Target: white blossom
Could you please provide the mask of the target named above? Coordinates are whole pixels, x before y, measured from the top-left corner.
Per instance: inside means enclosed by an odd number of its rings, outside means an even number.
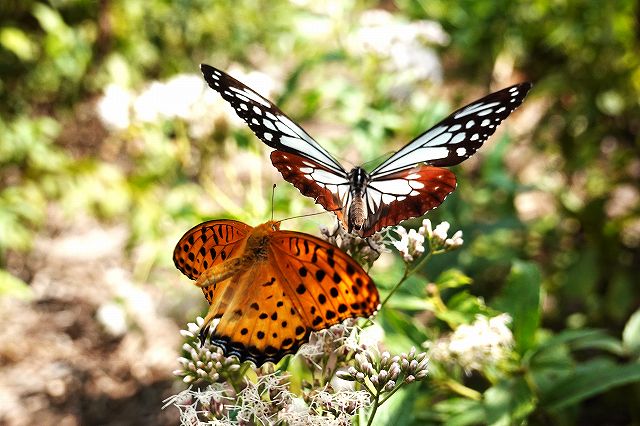
[[[419,257],[424,253],[424,243],[425,239],[423,234],[417,233],[415,229],[411,229],[407,232],[405,228],[399,225],[396,229],[397,234],[400,236],[400,240],[393,241],[393,244],[403,257],[405,262],[410,262]]]
[[[213,402],[225,407],[225,401],[229,401],[233,398],[227,397],[225,388],[220,384],[214,384],[204,389],[192,390],[191,387],[179,393],[164,400],[163,410],[172,405],[180,410],[180,425],[185,426],[227,426],[238,424],[222,414],[219,419],[213,419],[205,422],[201,419],[205,417],[209,410],[204,409],[203,405],[209,405]]]
[[[358,28],[352,34],[347,45],[349,50],[356,55],[372,54],[383,59],[388,71],[394,72],[395,79],[405,85],[426,79],[436,82],[442,82],[442,66],[435,50],[427,45],[443,45],[448,43],[449,38],[438,22],[422,20],[406,22],[383,10],[371,10],[362,14]]]
[[[115,337],[124,335],[127,330],[127,324],[126,313],[122,306],[113,302],[103,304],[99,307],[96,313],[96,317],[98,321],[104,328],[108,334]]]
[[[422,225],[419,229],[418,233],[426,236],[430,243],[432,250],[438,250],[442,249],[447,250],[453,250],[458,248],[463,245],[464,241],[462,237],[463,235],[461,230],[456,231],[449,239],[447,235],[451,225],[445,221],[439,224],[433,230],[431,222],[429,219],[425,219]]]
[[[432,224],[431,223],[430,219],[424,219],[422,223],[422,226],[420,227],[418,232],[422,235],[428,237],[426,238],[431,238],[433,234]]]
[[[98,101],[96,105],[96,110],[101,121],[106,127],[115,130],[123,130],[129,127],[130,123],[130,111],[133,98],[131,92],[115,84],[109,84],[106,88],[103,95]]]
[[[288,406],[296,396],[288,390],[287,376],[272,373],[258,377],[256,382],[247,381],[247,385],[238,395],[238,400],[241,404],[233,408],[237,410],[237,419],[250,424],[254,418],[262,424],[272,424],[278,410],[273,410],[276,405]],[[270,398],[262,397],[266,393]]]
[[[432,343],[428,343],[430,357],[444,363],[458,363],[468,374],[472,371],[477,371],[488,365],[493,365],[507,358],[514,343],[512,332],[507,326],[511,321],[511,317],[507,314],[502,314],[492,318],[477,314],[475,321],[470,325],[465,324],[461,325],[451,334]]]
[[[443,242],[447,240],[447,234],[450,227],[450,224],[445,221],[436,226],[436,227],[433,231],[433,236],[439,240]]]
[[[445,248],[450,249],[456,248],[462,246],[464,241],[462,237],[462,232],[463,231],[459,230],[452,235],[452,237],[445,240]]]

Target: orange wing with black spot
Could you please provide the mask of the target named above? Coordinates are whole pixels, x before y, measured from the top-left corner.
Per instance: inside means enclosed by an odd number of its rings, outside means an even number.
[[[207,335],[214,318],[220,318],[211,335],[211,342],[222,348],[226,356],[236,355],[241,361],[251,361],[258,365],[268,362],[277,362],[287,354],[295,353],[302,343],[307,342],[311,331],[323,329],[349,318],[371,316],[379,305],[378,292],[370,277],[353,259],[339,249],[318,238],[302,233],[275,230],[272,222],[252,228],[238,222],[245,229],[225,221],[213,221],[199,225],[187,233],[179,243],[173,256],[180,271],[189,270],[196,284],[206,289],[214,288],[208,298],[211,305],[200,335]],[[218,256],[207,257],[206,248],[223,246],[209,242],[216,235],[219,244],[224,239],[230,256],[209,266]],[[209,269],[202,269],[206,260]]]
[[[253,262],[231,279],[234,283],[225,286],[225,293],[221,296],[228,301],[228,305],[211,335],[211,343],[222,348],[226,356],[236,355],[240,361],[250,361],[259,366],[266,362],[278,362],[284,355],[295,353],[302,344],[308,341],[310,330],[286,290],[286,283],[275,265],[268,261]],[[209,322],[215,315],[213,304],[205,321],[201,335],[207,335]]]
[[[349,318],[360,317],[369,317],[375,313],[379,305],[379,294],[372,280],[359,264],[343,251],[323,240],[306,234],[289,231],[277,231],[272,241],[273,259],[282,275],[285,283],[285,291],[291,299],[307,327],[313,330],[321,330]]]
[[[199,224],[185,233],[174,249],[173,258],[175,266],[184,274],[192,280],[197,280],[206,270],[238,255],[242,252],[247,237],[253,228],[241,222],[233,220],[213,220]],[[201,288],[209,304],[214,302],[214,286],[210,286]]]

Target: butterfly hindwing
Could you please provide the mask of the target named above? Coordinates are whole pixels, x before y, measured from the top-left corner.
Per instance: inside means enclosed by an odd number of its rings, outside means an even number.
[[[215,345],[221,347],[227,356],[235,355],[242,361],[250,361],[258,365],[268,362],[276,363],[287,354],[295,353],[301,344],[307,341],[310,331],[305,325],[303,319],[293,305],[292,300],[288,297],[280,274],[271,262],[258,262],[251,265],[240,273],[228,280],[233,281],[226,286],[226,292],[220,296],[227,300],[228,305],[211,335],[211,342]],[[218,314],[210,310],[209,314],[205,321],[205,325]]]
[[[412,169],[401,171],[378,178],[373,179],[367,186],[365,198],[365,203],[368,212],[366,221],[362,229],[362,236],[367,238],[385,227],[395,225],[406,219],[421,216],[428,211],[440,205],[448,195],[456,189],[456,176],[447,169],[429,166],[420,166]]]
[[[371,174],[373,178],[411,168],[418,164],[423,163],[434,166],[452,166],[458,164],[473,155],[495,131],[498,125],[514,111],[523,101],[531,87],[531,83],[521,83],[490,94],[458,110],[407,144],[376,168]]]
[[[245,121],[256,136],[269,146],[276,149],[308,157],[328,169],[336,173],[346,173],[342,167],[328,152],[287,116],[274,104],[247,86],[220,70],[205,64],[201,64],[201,70],[209,86],[220,94],[234,109],[237,115]]]
[[[350,184],[348,178],[344,175],[339,175],[304,157],[286,152],[276,151],[271,152],[271,163],[279,170],[285,180],[291,183],[304,195],[312,198],[327,210],[336,214],[339,220],[343,219],[343,207],[348,204],[348,200],[350,196],[349,189]]]
[[[294,305],[308,328],[315,330],[321,330],[349,318],[372,316],[379,307],[379,295],[374,283],[361,266],[345,253],[321,239],[304,234],[290,231],[282,231],[277,233],[273,241],[274,259],[288,286],[286,290],[292,297]]]

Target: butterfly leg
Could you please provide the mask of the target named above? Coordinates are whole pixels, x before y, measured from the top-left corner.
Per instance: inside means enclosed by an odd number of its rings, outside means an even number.
[[[214,285],[214,288],[218,282],[219,283],[237,274],[243,267],[243,263],[241,258],[233,258],[208,269],[200,275],[195,283],[195,285],[202,288]]]
[[[367,243],[368,247],[372,250],[378,255],[382,254],[381,253],[380,249],[379,251],[379,246],[376,244],[372,244],[370,237],[368,238],[364,238],[364,239]]]

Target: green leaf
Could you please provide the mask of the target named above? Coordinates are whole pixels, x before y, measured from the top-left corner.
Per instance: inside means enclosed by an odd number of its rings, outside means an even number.
[[[455,288],[471,284],[473,280],[469,277],[459,270],[455,269],[450,269],[441,273],[438,277],[435,282],[440,289],[451,288]]]
[[[536,348],[527,354],[525,359],[529,359],[533,363],[534,358],[540,357],[545,351],[554,350],[557,346],[566,345],[572,349],[594,349],[611,348],[613,353],[620,355],[619,342],[607,335],[604,331],[595,329],[581,329],[579,330],[566,330],[544,341]],[[617,343],[617,346],[612,344],[612,340]]]
[[[383,327],[386,335],[385,342],[389,347],[395,350],[406,350],[412,346],[420,346],[423,342],[427,340],[427,335],[423,325],[413,317],[396,310],[388,309],[384,309],[379,316],[380,323]]]
[[[623,333],[623,343],[625,348],[629,351],[637,356],[640,355],[640,310],[638,310],[633,314],[632,314],[629,320],[625,326]]]
[[[513,319],[513,331],[518,353],[523,354],[534,345],[535,334],[538,328],[540,320],[540,292],[541,274],[536,264],[528,262],[514,261],[502,295],[496,303],[498,308],[510,314]]]
[[[439,413],[444,420],[444,424],[448,426],[461,426],[482,424],[486,424],[486,412],[481,402],[464,398],[450,398],[437,403],[433,408],[435,412]]]
[[[496,425],[511,425],[524,418],[535,409],[534,395],[532,393],[530,388],[523,378],[517,378],[500,382],[485,392],[484,397],[484,405],[486,410],[487,424]]]
[[[373,424],[378,426],[395,425],[401,426],[412,424],[413,416],[413,408],[417,393],[417,386],[403,387],[379,408],[374,419]]]
[[[577,403],[583,400],[604,392],[612,388],[635,382],[640,382],[640,364],[616,365],[604,360],[600,359],[591,362],[582,364],[575,373],[557,382],[555,386],[548,392],[541,396],[541,404],[552,410],[557,410]]]
[[[387,307],[396,309],[400,309],[410,311],[433,311],[434,307],[433,303],[426,299],[426,297],[420,297],[407,294],[396,293],[389,300],[386,304]]]
[[[32,291],[28,284],[6,271],[1,269],[0,270],[0,296],[5,297],[13,297],[21,299],[29,299],[32,295]]]

